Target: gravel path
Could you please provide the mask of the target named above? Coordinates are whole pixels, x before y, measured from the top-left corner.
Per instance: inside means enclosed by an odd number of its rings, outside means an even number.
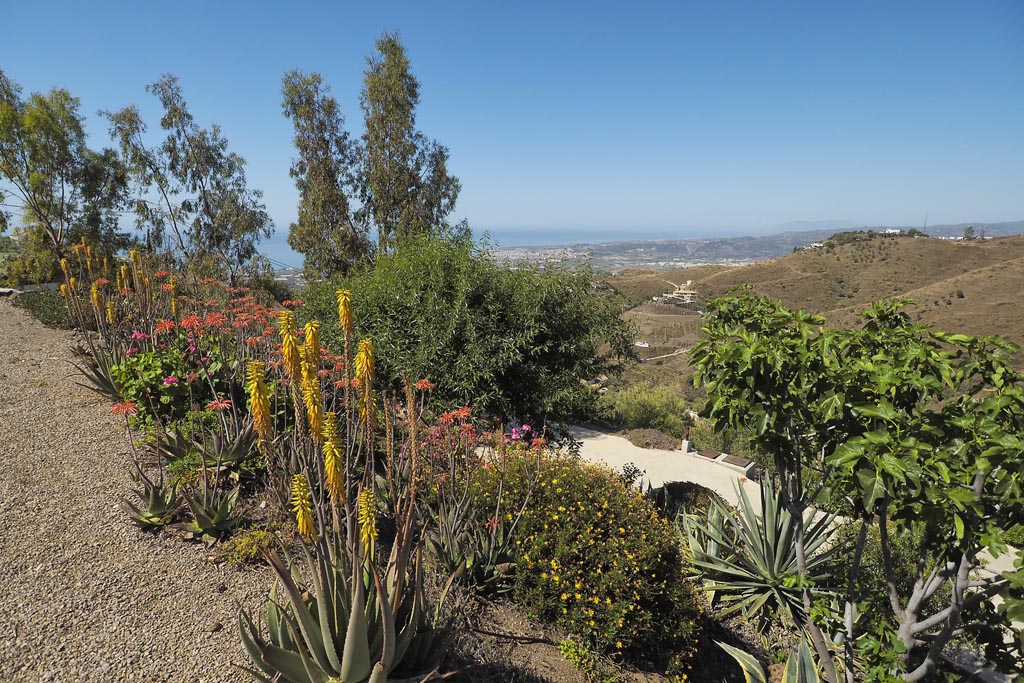
[[[0,682],[146,681],[202,683],[251,680],[231,665],[247,663],[236,629],[237,603],[257,605],[271,584],[268,572],[214,564],[204,547],[137,530],[119,508],[119,500],[129,492],[131,459],[122,421],[108,414],[110,405],[74,383],[70,333],[46,328],[6,300],[0,300],[0,621]]]

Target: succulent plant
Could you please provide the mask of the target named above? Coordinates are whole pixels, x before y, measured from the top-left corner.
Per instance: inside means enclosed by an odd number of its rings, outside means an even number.
[[[183,495],[194,519],[177,525],[178,527],[197,537],[209,542],[217,540],[236,527],[241,520],[234,510],[240,489],[236,487],[229,493],[217,488],[207,488],[205,484],[199,495]]]
[[[138,506],[127,498],[122,500],[122,507],[136,525],[143,529],[150,529],[162,527],[169,523],[176,515],[181,508],[183,503],[176,485],[162,481],[155,482],[146,476],[140,467],[136,464],[136,472],[134,478],[141,488],[132,490],[139,500]]]
[[[441,624],[440,608],[458,575],[451,575],[433,610],[428,609],[424,592],[420,553],[410,559],[407,544],[396,543],[384,572],[379,571],[368,558],[361,540],[354,550],[341,550],[327,542],[320,542],[316,557],[303,545],[303,563],[309,584],[300,585],[298,563],[273,552],[265,554],[278,579],[266,607],[266,638],[245,610],[240,611],[239,627],[243,644],[258,670],[245,669],[258,680],[267,682],[285,680],[295,683],[325,683],[332,681],[383,683],[395,672],[419,674],[435,669],[452,633]],[[284,591],[284,600],[278,601],[278,590]]]

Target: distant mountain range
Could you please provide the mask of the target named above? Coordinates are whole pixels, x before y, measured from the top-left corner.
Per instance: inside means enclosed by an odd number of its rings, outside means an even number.
[[[784,231],[772,234],[716,238],[695,238],[652,240],[625,240],[570,244],[563,246],[500,248],[496,250],[498,258],[505,261],[524,262],[564,261],[571,264],[586,261],[599,270],[616,271],[634,268],[657,269],[661,270],[708,264],[740,265],[782,256],[798,248],[825,240],[838,231],[856,230],[881,232],[887,229],[912,230],[915,226],[875,226],[845,227],[842,221],[788,223],[784,225],[805,226],[814,223],[825,223],[835,227]],[[968,223],[927,226],[926,234],[933,237],[961,237],[967,227],[973,227],[976,235],[983,234],[988,237],[1010,236],[1024,233],[1024,220],[995,223]]]

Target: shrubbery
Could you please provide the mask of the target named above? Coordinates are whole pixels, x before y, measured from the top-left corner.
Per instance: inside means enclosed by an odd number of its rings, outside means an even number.
[[[475,482],[475,489],[484,509],[494,500],[502,475],[506,509],[516,510],[526,487],[532,487],[532,497],[518,527],[516,545],[518,564],[515,592],[516,600],[540,618],[562,627],[596,650],[639,660],[655,661],[671,669],[679,667],[694,636],[697,605],[690,583],[685,579],[678,539],[672,526],[658,515],[651,501],[633,489],[627,488],[613,471],[587,464],[574,457],[511,449],[502,467],[485,468]],[[511,520],[510,514],[499,521],[504,524]]]
[[[652,387],[647,384],[635,384],[624,388],[611,391],[604,398],[617,424],[624,429],[656,429],[680,439],[686,436],[687,428],[693,423],[688,414],[690,407],[685,400],[667,386]]]
[[[622,306],[596,291],[589,271],[501,267],[472,241],[408,236],[394,252],[381,255],[370,271],[336,284],[325,283],[307,288],[303,315],[323,321],[324,343],[341,350],[343,343],[336,321],[335,288],[351,289],[357,337],[372,336],[379,356],[378,378],[393,389],[401,385],[403,371],[411,378],[428,378],[438,387],[432,396],[436,405],[451,407],[470,405],[479,413],[524,419],[569,419],[594,413],[598,395],[579,381],[613,371],[618,360],[631,355],[631,328],[618,317]]]

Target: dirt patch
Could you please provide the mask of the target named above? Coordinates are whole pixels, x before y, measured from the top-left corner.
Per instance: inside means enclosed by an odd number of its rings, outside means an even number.
[[[677,450],[680,444],[678,439],[656,429],[645,428],[629,430],[622,433],[623,437],[630,441],[633,445],[641,448],[663,450]]]

